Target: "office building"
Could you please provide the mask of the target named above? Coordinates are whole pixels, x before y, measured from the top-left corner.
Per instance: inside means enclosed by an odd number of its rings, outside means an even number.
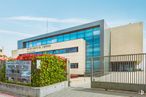
[[[85,73],[89,73],[91,69],[91,61],[93,57],[94,59],[93,63],[94,65],[94,69],[98,71],[99,70],[103,70],[103,72],[108,65],[107,62],[103,62],[102,58],[100,58],[100,57],[112,55],[127,54],[138,53],[142,53],[143,45],[142,46],[143,36],[143,24],[141,23],[135,23],[116,27],[110,28],[108,28],[104,20],[100,20],[94,22],[77,26],[57,31],[49,33],[44,34],[37,36],[21,40],[18,41],[18,48],[17,50],[13,50],[12,53],[13,57],[16,57],[21,54],[53,54],[65,57],[66,58],[70,61],[71,73],[73,74],[77,74],[82,75]]]

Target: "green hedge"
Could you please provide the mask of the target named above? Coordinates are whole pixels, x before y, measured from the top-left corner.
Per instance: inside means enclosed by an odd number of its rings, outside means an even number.
[[[5,82],[5,65],[4,64],[0,64],[2,65],[0,69],[0,80],[1,82]]]
[[[31,86],[37,87],[49,85],[63,81],[67,80],[66,71],[66,60],[63,59],[56,56],[48,55],[44,55],[42,56],[38,56],[35,58],[34,59],[32,62],[32,76],[31,80],[32,78]],[[36,60],[41,60],[41,62],[40,69],[37,69],[36,66]]]

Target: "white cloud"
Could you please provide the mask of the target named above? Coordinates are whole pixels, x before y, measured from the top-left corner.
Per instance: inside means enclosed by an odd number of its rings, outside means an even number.
[[[46,21],[47,23],[47,20],[49,24],[49,22],[52,23],[78,23],[79,24],[91,22],[92,20],[80,18],[76,18],[62,19],[54,18],[44,17],[40,17],[26,16],[15,16],[17,17],[12,17],[0,18],[3,19],[9,20],[22,21],[32,21],[45,22]]]
[[[0,29],[1,36],[3,34],[15,35],[19,35],[28,37],[33,36],[31,34],[19,32],[7,30]]]

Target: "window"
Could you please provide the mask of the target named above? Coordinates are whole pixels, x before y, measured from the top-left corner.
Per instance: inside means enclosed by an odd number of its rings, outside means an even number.
[[[64,41],[70,40],[70,34],[65,34],[64,37]]]
[[[88,48],[86,52],[87,57],[88,56],[92,56],[93,54],[93,48]]]
[[[47,43],[46,39],[42,39],[44,40],[41,40],[41,44],[44,45]]]
[[[80,38],[84,38],[85,37],[84,32],[85,31],[81,31],[77,33],[79,39]]]
[[[63,42],[64,40],[63,36],[58,36],[57,38],[57,42]]]
[[[40,54],[38,53],[45,54],[62,54],[67,53],[78,52],[78,47],[71,47],[73,48],[68,48],[60,49],[52,50],[40,52],[34,52],[34,54]]]
[[[71,48],[67,48],[66,51],[67,53],[78,52],[78,47],[75,47]]]
[[[51,41],[51,43],[56,43],[57,42],[57,38],[55,37],[53,37]]]
[[[95,57],[100,56],[100,51],[94,51],[94,56],[97,56]]]
[[[100,34],[100,30],[97,30],[93,32],[93,35],[99,35]]]
[[[47,38],[46,42],[47,40],[47,44],[51,44],[51,38]]]
[[[35,47],[36,45],[35,41],[33,42],[32,43],[32,47]]]
[[[43,54],[48,54],[48,52],[46,51],[44,51]]]
[[[70,39],[73,40],[73,39],[77,39],[77,33],[71,33],[70,35]]]
[[[90,37],[86,37],[86,38],[85,41],[86,39],[86,44],[89,45],[93,44],[93,37],[92,36]]]
[[[98,35],[96,36],[94,36],[94,43],[100,43],[100,36]]]
[[[78,63],[71,63],[70,66],[71,69],[75,69],[78,68]]]
[[[53,54],[59,54],[59,50],[53,50]]]
[[[40,46],[41,45],[41,41],[39,40],[37,41],[36,42],[36,46]]]
[[[90,30],[86,30],[85,33],[85,37],[89,37],[93,35],[93,33],[92,29],[88,29]]]
[[[29,48],[29,44],[30,43],[26,42],[26,48]]]
[[[32,42],[29,42],[29,47],[32,47]]]
[[[43,54],[43,52],[36,52],[36,54]]]
[[[100,48],[100,43],[96,43],[98,44],[94,44],[94,48]]]
[[[51,50],[47,52],[50,54],[53,54],[53,50]]]
[[[60,49],[60,53],[59,51],[60,54],[66,53],[66,50],[64,49]]]

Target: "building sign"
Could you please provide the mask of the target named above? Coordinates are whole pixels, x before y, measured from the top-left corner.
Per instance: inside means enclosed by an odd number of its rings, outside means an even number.
[[[36,63],[37,61],[37,69],[40,69],[41,67],[40,68],[41,64],[41,60],[37,60]]]
[[[6,77],[8,81],[12,81],[17,82],[15,81],[29,83],[31,82],[31,61],[7,61],[6,64]]]
[[[27,48],[27,53],[36,52],[43,49],[50,47],[52,46],[50,45],[43,45],[45,46],[40,46],[29,48]]]

